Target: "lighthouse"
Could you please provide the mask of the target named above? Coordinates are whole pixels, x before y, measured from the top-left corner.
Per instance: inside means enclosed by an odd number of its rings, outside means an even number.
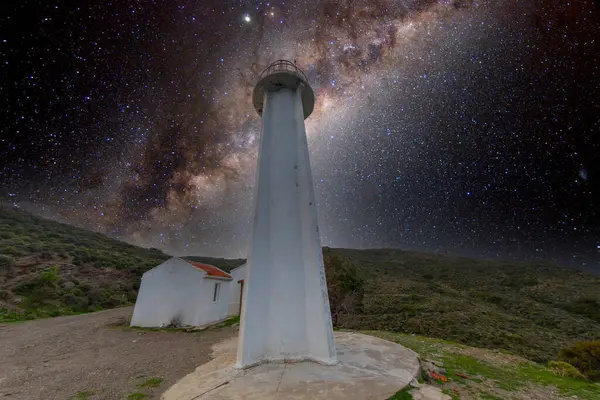
[[[253,93],[253,105],[262,119],[262,126],[254,201],[254,210],[251,239],[247,260],[247,275],[244,284],[244,301],[242,309],[237,356],[237,367],[247,367],[266,362],[279,362],[308,360],[331,365],[337,362],[317,217],[315,199],[304,120],[309,117],[314,108],[315,96],[304,73],[292,62],[280,60],[271,64],[260,76]]]

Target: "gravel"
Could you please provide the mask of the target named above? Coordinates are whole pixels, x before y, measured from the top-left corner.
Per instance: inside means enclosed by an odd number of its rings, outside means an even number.
[[[0,325],[0,398],[29,400],[70,399],[127,399],[127,396],[137,392],[158,399],[161,393],[178,380],[211,359],[211,345],[234,335],[236,328],[221,328],[198,333],[141,331],[131,330],[122,326],[131,314],[132,308],[128,307],[82,315],[62,317],[25,322]],[[156,387],[140,386],[152,378],[163,378],[162,382]]]

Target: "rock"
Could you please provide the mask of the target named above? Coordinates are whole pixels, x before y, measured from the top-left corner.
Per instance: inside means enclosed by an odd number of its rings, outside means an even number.
[[[442,393],[440,388],[425,384],[421,386],[421,387],[410,392],[414,400],[451,400],[451,397],[447,395]]]
[[[426,371],[430,371],[435,372],[435,373],[444,375],[447,373],[445,369],[428,361],[426,361],[422,363],[422,368]]]
[[[411,387],[416,388],[420,388],[422,386],[417,380],[413,378],[409,384]]]
[[[76,286],[74,282],[70,281],[64,281],[62,285],[62,286],[65,290],[69,290],[75,287]]]
[[[424,361],[427,362],[439,367],[443,367],[443,363],[442,361],[427,359]]]

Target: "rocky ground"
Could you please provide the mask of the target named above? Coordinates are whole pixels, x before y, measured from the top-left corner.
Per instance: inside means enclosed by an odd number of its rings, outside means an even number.
[[[235,328],[227,327],[196,333],[183,332],[139,331],[124,327],[133,309],[129,307],[83,315],[62,317],[20,323],[0,324],[0,397],[12,400],[61,399],[129,399],[158,398],[164,390],[200,365],[210,360],[211,345],[233,335]]]

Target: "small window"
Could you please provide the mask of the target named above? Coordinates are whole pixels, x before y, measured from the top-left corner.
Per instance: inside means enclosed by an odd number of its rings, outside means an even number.
[[[213,302],[217,302],[218,301],[220,289],[221,283],[215,283],[214,291],[213,296]]]

